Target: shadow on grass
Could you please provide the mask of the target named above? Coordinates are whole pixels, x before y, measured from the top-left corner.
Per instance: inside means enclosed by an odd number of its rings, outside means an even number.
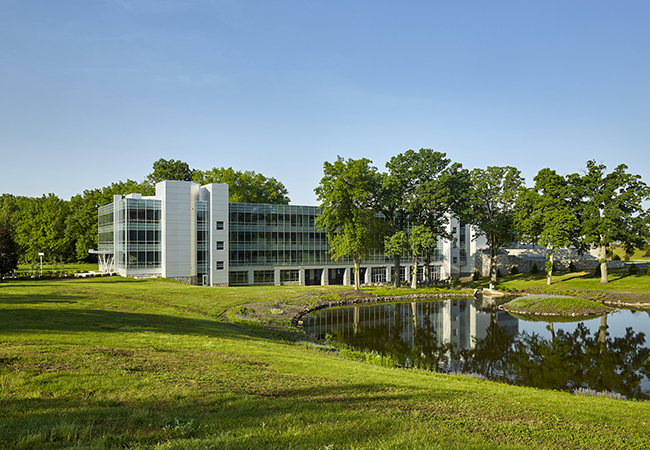
[[[195,395],[182,398],[151,398],[147,400],[122,401],[98,398],[83,399],[73,396],[55,398],[6,399],[0,407],[3,423],[0,427],[0,444],[4,444],[3,448],[25,448],[26,440],[31,440],[35,446],[68,443],[103,443],[111,448],[130,447],[136,443],[150,445],[166,441],[197,439],[208,439],[214,444],[229,444],[227,448],[252,448],[255,443],[264,448],[289,448],[298,444],[298,448],[326,448],[334,442],[346,447],[353,443],[360,444],[386,439],[398,431],[395,419],[379,412],[385,411],[410,418],[414,404],[420,409],[430,407],[444,397],[434,398],[429,394],[426,402],[420,401],[411,393],[399,392],[374,385],[355,384],[351,385],[333,385],[321,388],[303,387],[262,394],[255,392],[223,392]],[[438,411],[436,413],[451,417],[451,411]],[[279,429],[292,429],[293,433],[280,433]]]
[[[0,313],[2,320],[0,327],[0,333],[26,333],[59,331],[64,332],[128,332],[132,333],[145,332],[152,332],[181,335],[201,335],[213,337],[245,337],[250,333],[239,330],[232,326],[214,320],[180,317],[169,315],[91,309],[13,308],[1,308]],[[51,295],[48,300],[41,300],[35,299],[12,302],[10,303],[47,303],[51,304],[70,303],[74,302],[63,300],[53,300]]]
[[[75,300],[70,300],[76,296],[69,295],[43,294],[31,294],[22,296],[12,295],[4,296],[0,294],[0,304],[16,305],[23,304],[72,304],[79,303]]]

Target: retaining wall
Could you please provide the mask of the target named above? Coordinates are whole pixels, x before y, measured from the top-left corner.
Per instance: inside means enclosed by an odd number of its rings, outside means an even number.
[[[513,266],[517,266],[519,272],[530,272],[534,263],[540,271],[545,271],[545,262],[549,260],[546,257],[547,251],[542,249],[538,250],[524,249],[507,249],[497,256],[497,268],[504,274],[508,274]],[[570,264],[573,263],[577,271],[583,271],[594,270],[599,263],[597,250],[592,250],[581,255],[575,249],[561,249],[555,251],[554,262],[555,270],[568,270]],[[490,260],[490,255],[483,253],[476,253],[476,267],[483,276],[489,276]],[[620,268],[624,267],[624,261],[620,260],[607,260],[607,268]]]

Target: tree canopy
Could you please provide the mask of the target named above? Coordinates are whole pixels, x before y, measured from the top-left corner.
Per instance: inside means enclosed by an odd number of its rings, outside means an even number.
[[[188,163],[179,160],[177,161],[173,159],[167,160],[162,158],[153,163],[153,172],[147,176],[147,181],[152,185],[165,180],[192,181],[193,174],[193,170],[189,167]]]
[[[232,168],[214,168],[207,171],[194,170],[193,180],[199,184],[218,183],[225,183],[229,185],[229,201],[235,203],[256,203],[279,204],[289,204],[290,200],[288,196],[288,191],[284,185],[273,177],[268,178],[261,174],[251,171],[236,171]]]

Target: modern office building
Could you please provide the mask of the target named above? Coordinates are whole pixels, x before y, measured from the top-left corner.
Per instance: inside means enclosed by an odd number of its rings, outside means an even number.
[[[137,193],[114,197],[114,202],[99,208],[98,221],[100,270],[128,277],[163,277],[206,286],[296,284],[314,285],[351,284],[353,279],[353,261],[346,259],[331,261],[326,233],[317,229],[315,219],[321,213],[317,206],[228,203],[228,184],[209,184],[202,186],[193,182],[177,181],[164,181],[156,184],[156,196],[145,197]],[[433,279],[444,279],[473,273],[475,247],[470,226],[463,226],[452,218],[448,227],[457,237],[451,242],[440,239],[428,269]],[[391,282],[394,276],[393,259],[377,251],[365,257],[361,266],[362,280],[367,283]],[[412,260],[406,253],[402,259],[401,280],[409,282]],[[423,266],[418,272],[421,278],[424,274]]]

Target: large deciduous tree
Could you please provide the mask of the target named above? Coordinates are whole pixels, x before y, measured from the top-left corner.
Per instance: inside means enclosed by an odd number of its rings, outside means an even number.
[[[361,260],[376,243],[375,228],[377,220],[371,206],[372,183],[376,180],[376,168],[371,165],[371,161],[365,158],[356,160],[352,159],[346,160],[339,156],[333,163],[324,162],[324,175],[319,184],[314,190],[321,205],[322,213],[315,219],[318,228],[327,232],[332,260],[350,256],[354,262],[354,284],[355,290],[360,289],[360,268]]]
[[[499,167],[491,166],[486,169],[473,169],[470,173],[472,185],[470,192],[470,198],[472,222],[477,228],[478,234],[486,236],[487,242],[490,249],[490,274],[492,283],[497,281],[497,257],[501,248],[505,245],[515,240],[515,201],[523,186],[524,182],[519,170],[510,166]]]
[[[461,217],[465,216],[464,206],[469,185],[469,173],[459,164],[453,162],[443,153],[423,148],[417,151],[410,150],[395,156],[386,164],[389,173],[384,175],[374,207],[383,213],[391,227],[391,233],[397,233],[406,229],[408,223],[412,228],[421,225],[430,231],[434,238],[453,238],[447,231],[447,225],[452,214]],[[411,249],[420,248],[428,255],[434,246],[422,247],[419,242],[411,244]],[[391,251],[395,259],[396,274],[399,272],[399,253]]]
[[[571,178],[579,188],[578,195],[581,201],[579,213],[582,225],[581,233],[583,244],[596,246],[599,250],[599,259],[601,271],[601,284],[609,283],[606,260],[606,252],[609,245],[616,242],[624,243],[627,247],[636,246],[642,246],[648,237],[648,211],[643,208],[643,202],[650,199],[650,188],[641,180],[641,176],[627,173],[628,167],[624,164],[619,165],[611,173],[606,173],[607,167],[603,164],[598,164],[593,160],[589,160],[583,175],[573,174]]]
[[[520,235],[527,238],[531,242],[548,248],[547,277],[547,284],[551,286],[555,251],[560,248],[564,248],[577,243],[580,233],[580,223],[578,219],[577,206],[575,199],[575,188],[570,181],[548,168],[539,171],[534,179],[535,184],[532,188],[522,191],[516,202],[516,227]]]
[[[0,227],[0,282],[4,275],[9,273],[17,268],[18,262],[18,247],[13,238],[11,230],[7,227]]]
[[[194,170],[193,181],[201,184],[216,183],[225,183],[229,185],[229,201],[235,203],[256,203],[279,204],[289,204],[290,200],[288,196],[288,191],[284,185],[273,177],[269,178],[259,173],[252,171],[236,171],[231,168],[220,168],[214,168],[207,171]]]

